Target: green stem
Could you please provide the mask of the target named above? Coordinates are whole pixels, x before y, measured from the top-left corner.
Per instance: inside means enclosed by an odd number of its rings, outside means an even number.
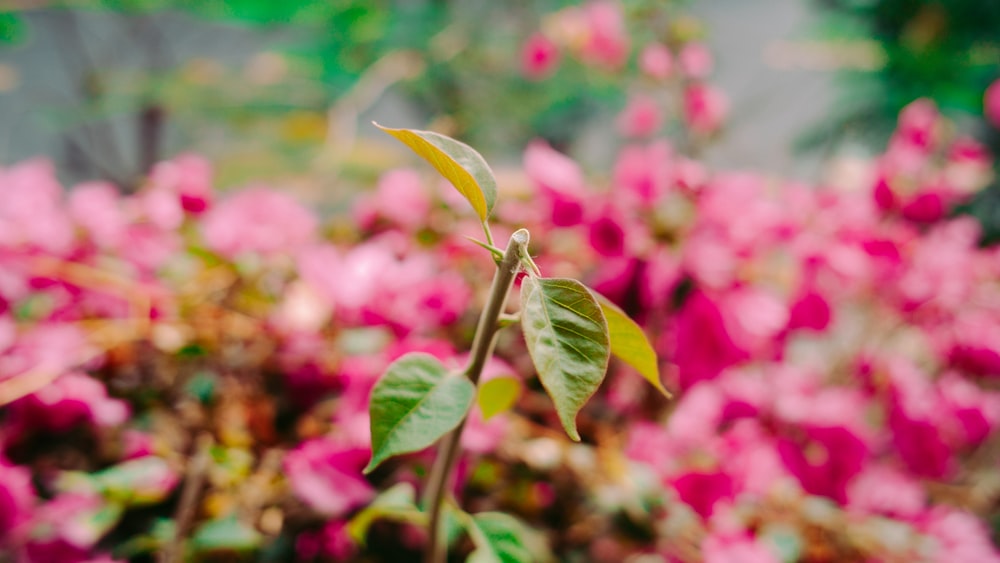
[[[488,300],[481,314],[472,345],[470,360],[464,372],[474,384],[478,384],[485,364],[492,355],[500,319],[506,300],[520,267],[520,261],[529,241],[528,230],[521,229],[512,234],[493,280]],[[443,438],[430,474],[428,487],[424,498],[425,504],[429,506],[430,520],[429,539],[425,555],[425,563],[445,563],[448,545],[441,525],[443,501],[450,482],[452,473],[460,453],[460,439],[467,417],[457,427]]]

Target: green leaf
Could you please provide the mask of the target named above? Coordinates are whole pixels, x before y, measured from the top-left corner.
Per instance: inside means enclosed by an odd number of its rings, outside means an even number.
[[[179,479],[176,473],[162,457],[146,456],[140,458],[129,460],[103,470],[95,475],[105,495],[128,506],[155,504],[166,498],[174,489]]]
[[[580,440],[575,421],[578,412],[598,388],[605,376],[610,356],[610,345],[607,322],[600,306],[587,288],[577,280],[567,279],[525,277],[521,289],[521,320],[527,346],[540,380],[553,401],[562,424],[570,438],[576,441]]]
[[[600,305],[606,319],[610,337],[611,353],[622,361],[636,369],[638,373],[666,397],[671,398],[672,394],[661,384],[659,373],[657,355],[642,329],[617,306],[605,297],[596,292],[591,290]]]
[[[483,157],[468,145],[434,132],[406,129],[394,129],[383,127],[375,123],[376,127],[395,137],[428,162],[462,194],[470,203],[482,222],[486,221],[496,202],[497,191],[496,182],[491,170]]]
[[[469,533],[476,547],[467,559],[466,563],[531,563],[534,559],[523,539],[527,532],[520,522],[507,514],[495,512],[477,513],[470,519],[469,528]]]
[[[434,357],[424,353],[410,353],[395,361],[374,387],[370,402],[372,457],[364,472],[369,473],[387,458],[424,449],[457,426],[467,414],[475,397],[476,388],[466,377],[450,375],[444,366]]]
[[[358,545],[363,545],[369,528],[377,519],[388,519],[403,522],[425,525],[428,516],[417,508],[415,500],[415,491],[413,485],[408,483],[399,483],[380,494],[372,503],[352,518],[346,528],[349,535]]]
[[[522,385],[519,379],[511,376],[505,376],[491,379],[480,384],[477,397],[477,401],[483,416],[484,421],[510,409],[518,399],[522,391]]]
[[[247,551],[257,548],[261,543],[263,538],[261,534],[252,527],[241,522],[234,516],[229,516],[206,522],[198,528],[191,541],[192,547],[197,551],[216,551],[220,550]]]

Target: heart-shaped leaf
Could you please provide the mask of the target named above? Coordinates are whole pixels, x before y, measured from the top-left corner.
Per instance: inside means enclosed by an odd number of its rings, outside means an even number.
[[[451,138],[434,132],[408,129],[397,129],[387,128],[375,123],[376,127],[395,137],[428,162],[462,194],[470,203],[482,222],[485,222],[492,211],[496,201],[497,192],[496,181],[490,168],[483,157],[476,151],[467,145]]]
[[[369,473],[387,458],[424,449],[457,426],[467,414],[475,398],[475,387],[467,377],[450,375],[445,367],[434,357],[424,353],[410,353],[393,362],[373,389],[370,401],[370,423],[372,442],[372,458],[363,473]]]
[[[509,376],[496,378],[480,383],[478,391],[477,401],[483,416],[484,421],[510,409],[516,402],[522,391],[522,385],[519,379]]]
[[[604,296],[592,291],[599,303],[606,319],[610,338],[611,354],[636,369],[637,372],[667,398],[672,398],[671,394],[661,383],[659,373],[657,355],[645,334],[638,324],[616,305]]]
[[[523,538],[526,533],[524,526],[516,519],[506,514],[495,512],[477,513],[470,519],[469,528],[469,533],[477,548],[467,558],[466,563],[530,563],[534,560]]]
[[[575,421],[577,413],[598,388],[605,376],[610,356],[608,326],[601,308],[589,290],[580,282],[570,279],[525,277],[521,289],[521,320],[527,346],[540,380],[553,401],[562,424],[570,438],[576,441],[580,440]]]

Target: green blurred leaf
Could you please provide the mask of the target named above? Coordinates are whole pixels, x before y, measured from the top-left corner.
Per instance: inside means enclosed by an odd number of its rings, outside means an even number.
[[[602,295],[592,291],[600,306],[607,322],[610,340],[611,352],[614,356],[636,369],[638,373],[667,398],[672,396],[661,383],[659,373],[657,355],[641,327],[616,305]]]
[[[415,490],[412,484],[406,483],[399,483],[383,492],[368,506],[352,518],[346,528],[349,535],[358,544],[363,545],[369,528],[376,520],[386,519],[423,525],[427,522],[427,515],[419,510],[415,501]]]
[[[123,462],[94,474],[94,478],[101,488],[104,496],[129,506],[154,504],[163,500],[170,494],[177,483],[178,477],[163,458],[153,456],[147,456]]]
[[[191,541],[191,545],[194,550],[199,552],[214,551],[247,551],[255,549],[260,546],[263,536],[252,527],[241,522],[234,516],[228,516],[206,522],[197,529]]]
[[[375,123],[376,127],[395,137],[428,162],[466,198],[475,210],[481,221],[485,222],[492,211],[496,201],[497,188],[495,179],[491,170],[483,157],[468,145],[434,132],[406,129],[394,129],[383,127]]]
[[[519,379],[511,376],[505,376],[491,379],[480,384],[477,396],[477,401],[485,421],[495,416],[512,408],[521,394],[522,390],[522,385]]]
[[[372,457],[364,472],[369,473],[388,457],[421,450],[431,445],[446,433],[458,426],[470,409],[475,397],[475,386],[465,376],[452,376],[436,358],[427,354],[410,353],[395,361],[375,386],[370,401]]]
[[[11,12],[0,13],[0,44],[5,43],[13,43],[21,41],[25,34],[25,28],[23,20],[16,14]]]
[[[497,512],[487,512],[473,515],[470,521],[469,532],[475,544],[476,548],[467,559],[466,563],[532,563],[534,559],[523,539],[526,533],[524,526],[516,519],[506,514]]]
[[[570,279],[539,278],[529,277],[524,279],[521,289],[522,327],[529,352],[542,383],[554,403],[561,422],[568,435],[575,441],[581,440],[574,421],[578,412],[599,387],[605,376],[610,356],[610,343],[607,322],[600,306],[589,290],[581,282]]]

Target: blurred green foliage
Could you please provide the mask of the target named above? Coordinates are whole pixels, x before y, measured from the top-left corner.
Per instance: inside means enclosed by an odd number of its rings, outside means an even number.
[[[968,122],[982,116],[984,89],[1000,75],[1000,2],[976,0],[820,0],[816,3],[825,10],[819,35],[831,40],[873,40],[884,56],[873,68],[846,69],[842,72],[840,99],[831,119],[806,136],[804,144],[813,146],[852,135],[882,146],[895,124],[896,115],[905,105],[918,98],[931,98],[950,117]]]

